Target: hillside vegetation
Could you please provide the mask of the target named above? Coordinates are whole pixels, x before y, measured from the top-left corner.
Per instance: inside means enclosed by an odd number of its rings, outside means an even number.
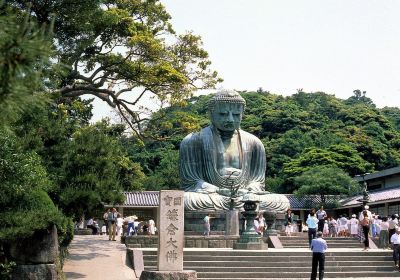
[[[396,166],[400,164],[400,136],[399,132],[400,110],[396,108],[377,108],[369,98],[356,89],[354,95],[346,100],[322,92],[308,93],[300,91],[292,96],[285,97],[267,92],[241,92],[247,103],[241,128],[259,137],[265,145],[267,157],[266,188],[271,191],[282,193],[291,193],[300,187],[296,178],[303,175],[308,171],[327,167],[338,169],[350,177],[367,172],[377,171]],[[179,184],[178,164],[179,142],[189,133],[199,130],[209,124],[207,113],[207,101],[210,95],[191,98],[185,107],[173,107],[157,112],[148,123],[146,131],[148,138],[142,145],[134,145],[129,148],[134,161],[140,162],[147,176],[145,187],[149,189],[174,188]]]

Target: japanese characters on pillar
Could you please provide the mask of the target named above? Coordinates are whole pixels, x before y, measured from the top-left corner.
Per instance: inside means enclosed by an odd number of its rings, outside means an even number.
[[[159,237],[158,260],[158,271],[183,271],[183,258],[184,236],[184,208],[183,201],[184,191],[166,190],[161,190],[159,197],[159,206],[158,210],[159,224]]]

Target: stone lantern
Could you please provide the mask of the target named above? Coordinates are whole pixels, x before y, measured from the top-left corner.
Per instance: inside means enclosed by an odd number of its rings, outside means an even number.
[[[254,227],[254,220],[257,215],[257,210],[259,202],[257,194],[252,193],[248,193],[244,195],[241,201],[245,204],[243,206],[244,210],[241,214],[245,217],[246,225],[245,229],[241,234],[238,242],[234,244],[234,249],[239,249],[258,250],[267,248],[267,244],[263,243],[261,236],[257,233]]]

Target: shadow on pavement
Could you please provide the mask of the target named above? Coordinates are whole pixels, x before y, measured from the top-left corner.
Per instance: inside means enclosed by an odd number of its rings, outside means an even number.
[[[82,273],[69,272],[65,272],[64,274],[67,280],[68,279],[79,279],[86,278],[87,275],[81,274]]]

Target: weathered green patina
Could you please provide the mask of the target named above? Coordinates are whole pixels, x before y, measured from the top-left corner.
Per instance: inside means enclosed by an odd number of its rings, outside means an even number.
[[[245,101],[237,92],[224,90],[215,94],[209,104],[209,112],[212,124],[199,132],[190,134],[183,139],[180,149],[180,173],[182,186],[185,190],[185,210],[223,210],[231,208],[240,208],[244,205],[241,201],[243,196],[248,193],[254,193],[260,202],[260,209],[264,210],[281,212],[289,208],[289,201],[285,196],[264,191],[266,163],[265,150],[261,141],[255,136],[240,129],[240,125],[245,107]]]

